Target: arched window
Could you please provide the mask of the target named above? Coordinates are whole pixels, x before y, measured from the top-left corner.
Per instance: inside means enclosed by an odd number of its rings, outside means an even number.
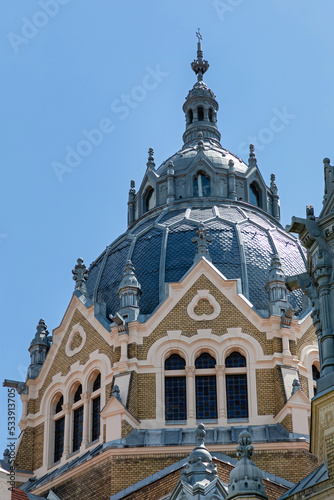
[[[100,394],[101,382],[101,374],[99,373],[96,377],[93,383],[92,403],[91,408],[91,418],[92,416],[91,425],[91,440],[92,442],[98,439],[100,435],[100,416],[101,398]]]
[[[154,200],[153,193],[154,195],[154,190],[152,187],[148,187],[145,194],[144,199],[144,211],[146,212],[154,208]]]
[[[54,463],[58,462],[61,458],[63,453],[64,445],[64,429],[65,419],[64,412],[62,408],[63,402],[63,396],[60,396],[55,406],[54,427],[54,433],[55,431],[54,438]]]
[[[193,185],[193,189],[194,197],[203,197],[210,196],[211,194],[210,178],[206,175],[202,172],[198,173],[194,180]]]
[[[315,365],[312,365],[312,370],[313,386],[314,396],[316,396],[317,392],[317,381],[320,377],[320,373],[318,369]]]
[[[204,111],[203,107],[198,107],[197,109],[197,113],[198,121],[203,121],[204,119]]]
[[[247,389],[246,358],[238,352],[233,352],[225,359],[226,375],[226,388],[227,410],[227,419],[248,419],[248,404]]]
[[[217,400],[216,379],[215,370],[216,360],[208,353],[202,353],[197,358],[195,362],[195,368],[196,370],[195,375],[196,397],[196,420],[208,420],[217,419]]]
[[[213,112],[212,108],[209,108],[209,114],[208,112],[209,121],[211,122],[215,121],[213,119]]]
[[[82,389],[82,385],[80,384],[77,389],[74,395],[73,414],[73,440],[72,451],[74,452],[80,449],[81,444],[83,436],[83,403],[81,399]]]
[[[261,193],[259,188],[256,182],[253,182],[250,186],[250,203],[259,207],[261,207]]]
[[[187,118],[187,123],[189,124],[193,123],[193,112],[191,109],[188,111]]]
[[[173,354],[165,360],[165,415],[166,421],[184,421],[187,419],[186,396],[185,360],[179,354]]]

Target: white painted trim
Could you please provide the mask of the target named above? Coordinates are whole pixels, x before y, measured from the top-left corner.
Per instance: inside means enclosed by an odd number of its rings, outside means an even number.
[[[187,313],[190,318],[196,321],[212,320],[218,317],[221,311],[221,308],[219,304],[212,294],[210,294],[209,290],[197,290],[197,293],[190,302],[187,307]],[[201,299],[206,299],[208,303],[212,306],[214,310],[211,314],[206,314],[198,315],[195,313],[195,309]]]
[[[73,326],[66,344],[65,348],[65,352],[68,357],[71,357],[80,352],[83,347],[84,347],[86,340],[86,333],[84,329],[80,324],[81,323],[77,323],[77,324]],[[79,334],[81,338],[81,344],[77,347],[73,349],[71,349],[71,344],[76,334]]]

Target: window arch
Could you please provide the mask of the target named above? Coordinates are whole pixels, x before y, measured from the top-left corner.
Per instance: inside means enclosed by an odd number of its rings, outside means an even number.
[[[187,123],[189,124],[193,123],[193,113],[192,109],[190,109],[187,114]]]
[[[144,198],[144,212],[146,212],[154,208],[154,190],[150,185],[146,190]]]
[[[208,117],[209,117],[209,121],[212,122],[214,121],[213,116],[213,112],[212,108],[209,108]]]
[[[65,418],[63,408],[62,409],[63,403],[63,395],[60,395],[56,401],[55,407],[54,422],[54,454],[53,459],[54,463],[58,462],[61,458],[63,453],[64,447],[64,436]]]
[[[186,385],[185,364],[185,360],[178,354],[174,353],[165,360],[165,417],[166,421],[185,421],[187,418],[186,395]]]
[[[320,377],[320,373],[316,365],[314,363],[312,366],[312,370],[313,388],[314,396],[316,396],[317,392],[317,381]]]
[[[250,197],[250,203],[259,207],[261,207],[261,192],[257,183],[256,182],[252,182],[249,189]]]
[[[210,177],[205,174],[206,173],[200,172],[199,172],[194,179],[193,184],[193,191],[194,197],[201,197],[210,196],[211,194],[211,188]]]
[[[226,380],[227,419],[248,419],[248,406],[247,383],[247,375],[246,358],[240,353],[234,350],[225,360]]]
[[[197,108],[197,115],[198,121],[204,121],[204,110],[202,106],[201,106]]]
[[[91,411],[91,442],[95,441],[99,438],[100,434],[100,420],[101,398],[101,375],[102,374],[98,373],[95,378],[93,384],[92,390]]]
[[[216,360],[208,352],[203,352],[195,359],[195,370],[196,368],[195,376],[196,398],[196,420],[208,420],[217,419],[217,398],[216,377],[215,370]]]

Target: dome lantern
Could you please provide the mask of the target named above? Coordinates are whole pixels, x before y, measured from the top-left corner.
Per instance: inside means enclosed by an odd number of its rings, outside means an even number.
[[[209,62],[203,59],[202,40],[201,34],[197,32],[198,41],[197,46],[197,58],[190,64],[197,77],[197,81],[192,90],[190,90],[183,106],[183,110],[186,116],[186,130],[183,136],[185,145],[197,140],[199,132],[202,132],[204,141],[210,139],[215,141],[219,147],[221,135],[217,128],[217,112],[219,107],[214,94],[203,81],[203,76],[209,68]]]

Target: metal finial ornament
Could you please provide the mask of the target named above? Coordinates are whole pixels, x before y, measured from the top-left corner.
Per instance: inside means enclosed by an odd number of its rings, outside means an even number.
[[[83,263],[83,259],[78,257],[76,267],[72,270],[73,276],[73,280],[75,280],[76,281],[75,290],[77,290],[83,294],[84,295],[88,294],[87,293],[86,282],[88,278],[88,271],[86,267]]]
[[[204,445],[204,444],[206,433],[204,423],[203,425],[202,423],[198,425],[196,432],[197,447],[205,446]]]
[[[244,431],[240,433],[238,443],[239,441],[239,446],[237,447],[236,454],[238,458],[246,457],[246,458],[250,459],[254,452],[254,448],[251,444],[251,438],[250,434],[246,431]]]
[[[154,152],[153,148],[149,148],[148,154],[148,158],[147,167],[153,169],[154,169],[155,165],[154,158]]]
[[[255,148],[253,144],[250,144],[249,147],[250,152],[249,155],[249,163],[248,161],[249,166],[255,166],[257,165],[257,161],[255,153]]]
[[[198,28],[198,32],[196,32],[196,35],[199,41],[203,40],[202,39],[202,36],[200,32],[200,28]]]
[[[212,238],[211,236],[207,234],[207,232],[203,223],[200,223],[198,230],[196,232],[197,236],[192,238],[192,242],[197,244],[197,251],[195,255],[194,262],[195,263],[199,261],[202,257],[204,257],[209,261],[211,262],[211,258],[209,253],[208,244],[208,243],[212,242]]]
[[[202,39],[202,35],[200,34],[200,30],[199,28],[197,33],[196,31],[196,35],[198,39],[197,46],[197,59],[194,60],[191,64],[191,66],[193,70],[197,76],[198,82],[199,82],[203,81],[203,77],[204,73],[208,70],[209,66],[209,65],[208,61],[204,60],[203,59],[203,54],[201,41]]]

